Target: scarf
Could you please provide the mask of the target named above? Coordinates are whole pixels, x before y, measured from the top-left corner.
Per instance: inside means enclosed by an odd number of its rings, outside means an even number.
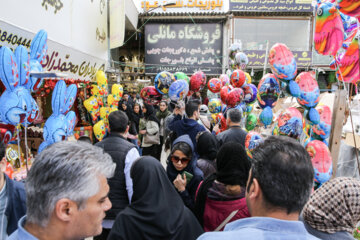
[[[170,115],[170,113],[168,109],[166,107],[166,110],[162,112],[162,111],[159,110],[156,114],[156,116],[159,120],[164,119],[169,115]]]

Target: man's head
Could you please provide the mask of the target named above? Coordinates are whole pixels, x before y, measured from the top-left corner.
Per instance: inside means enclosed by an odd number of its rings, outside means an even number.
[[[137,93],[136,92],[132,92],[131,95],[134,100],[136,99]]]
[[[123,133],[127,132],[128,128],[128,124],[129,120],[126,114],[122,111],[113,111],[115,112],[111,112],[108,117],[110,132],[114,132],[123,134]]]
[[[195,99],[196,100],[191,100],[186,104],[185,109],[186,115],[189,117],[187,118],[191,118],[195,120],[199,120],[200,114],[199,110],[201,103],[199,100]]]
[[[270,136],[254,150],[253,155],[252,164],[247,185],[246,194],[247,205],[252,216],[267,216],[275,212],[282,213],[285,218],[291,214],[297,216],[310,196],[313,183],[314,171],[311,162],[310,157],[302,145],[292,138],[280,136]]]
[[[128,101],[129,97],[129,95],[126,91],[124,94],[123,92],[123,99],[126,101]]]
[[[27,220],[26,224],[38,226],[45,229],[50,226],[61,231],[63,239],[79,239],[101,234],[102,229],[102,221],[105,216],[105,212],[111,208],[111,203],[108,198],[109,187],[106,179],[112,177],[116,166],[109,155],[105,153],[102,149],[83,142],[67,142],[63,141],[54,144],[44,150],[37,156],[27,177],[26,182],[27,208]]]
[[[226,114],[227,114],[226,121],[227,126],[236,125],[240,125],[241,119],[241,115],[242,115],[239,109],[235,108],[231,108],[233,109],[229,109]]]

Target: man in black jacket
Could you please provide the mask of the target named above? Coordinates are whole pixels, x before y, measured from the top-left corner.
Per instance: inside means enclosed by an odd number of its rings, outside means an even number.
[[[226,131],[222,132],[217,135],[218,144],[218,148],[220,148],[225,142],[229,142],[231,141],[239,143],[245,147],[245,140],[247,133],[246,131],[242,129],[240,125],[241,121],[241,112],[237,109],[235,108],[227,110],[227,114],[226,123],[228,128]],[[213,130],[216,131],[216,129]]]
[[[101,235],[94,239],[106,239],[108,234],[111,229],[117,214],[122,210],[130,203],[133,192],[133,187],[132,180],[130,176],[130,170],[133,163],[136,159],[140,157],[135,145],[127,141],[126,138],[129,128],[128,123],[129,119],[125,113],[121,111],[115,111],[110,114],[108,118],[109,122],[110,134],[100,142],[95,145],[102,148],[111,156],[116,165],[114,177],[108,180],[109,185],[110,187],[109,198],[112,203],[112,208],[106,212],[106,216],[103,222],[103,231]]]

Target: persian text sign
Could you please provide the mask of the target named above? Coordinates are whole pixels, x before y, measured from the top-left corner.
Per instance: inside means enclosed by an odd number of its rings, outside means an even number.
[[[311,4],[313,0],[230,0],[230,11],[245,11],[268,12],[312,12],[313,8]]]
[[[149,0],[147,1],[141,1],[141,9],[145,12],[155,12],[159,13],[178,12],[226,12],[225,6],[226,0],[177,0],[174,4],[166,6],[168,2],[167,0]]]
[[[245,50],[244,52],[247,56],[249,60],[248,66],[251,67],[263,67],[265,59],[266,51],[262,50]],[[292,51],[293,54],[296,60],[297,66],[298,67],[307,67],[311,65],[312,61],[312,53],[309,51]]]
[[[209,74],[221,74],[222,66],[222,24],[205,24],[147,24],[145,27],[145,55],[146,73],[157,73],[161,71],[168,71],[173,72],[180,71],[189,74],[193,74],[197,69]]]

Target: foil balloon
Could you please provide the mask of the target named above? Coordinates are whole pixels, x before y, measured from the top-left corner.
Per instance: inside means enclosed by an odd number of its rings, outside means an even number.
[[[228,75],[226,74],[221,74],[219,78],[222,84],[222,87],[227,86],[230,84],[230,79]]]
[[[175,80],[174,76],[170,73],[165,71],[158,73],[155,78],[154,83],[156,90],[161,94],[168,94],[169,88],[170,86]]]
[[[100,114],[99,109],[99,105],[97,99],[93,96],[92,96],[84,101],[84,105],[88,112],[91,114],[93,122],[94,120],[95,122]]]
[[[349,82],[355,84],[359,81],[360,77],[360,73],[359,52],[359,36],[360,38],[359,32],[353,39],[346,51],[345,53],[340,56],[339,57],[338,64],[339,68],[337,72],[337,77],[340,81]]]
[[[340,13],[341,11],[342,13],[352,17],[356,17],[359,18],[360,16],[360,1],[352,0],[337,0],[337,5],[339,9]]]
[[[32,112],[32,110],[37,108],[37,104],[33,99],[30,92],[30,84],[20,78],[24,75],[19,75],[19,70],[17,61],[15,56],[11,50],[3,45],[0,50],[0,78],[6,89],[3,93],[0,98],[0,120],[7,124],[15,125],[22,124],[26,124]],[[22,62],[24,65],[27,60],[24,59]],[[25,69],[21,69],[21,71],[25,71]]]
[[[190,79],[190,90],[194,92],[196,92],[200,91],[205,87],[206,83],[206,75],[202,72],[200,71],[193,74]]]
[[[154,86],[147,86],[141,90],[140,95],[144,102],[151,105],[155,105],[159,103],[160,103],[161,99],[162,99],[162,95],[158,92]]]
[[[226,104],[226,100],[228,96],[229,92],[234,88],[230,85],[229,86],[225,86],[221,88],[220,93],[220,97],[223,103]]]
[[[244,71],[246,78],[246,84],[250,84],[252,80],[252,79],[249,73],[245,72]]]
[[[252,130],[256,127],[257,123],[257,118],[255,114],[251,113],[247,116],[246,121],[245,127],[247,131],[251,131]]]
[[[264,124],[265,128],[271,124],[273,119],[273,113],[271,107],[267,106],[266,106],[261,113],[259,117],[261,123],[262,122]]]
[[[16,140],[16,134],[15,136],[16,131],[15,126],[8,124],[6,124],[0,123],[0,142],[4,143],[6,145],[10,142]]]
[[[314,74],[311,72],[301,72],[297,77],[295,81],[299,86],[301,91],[300,95],[297,99],[298,103],[302,106],[309,108],[315,107],[318,103],[319,101],[320,91],[316,80],[315,79]]]
[[[105,137],[106,133],[106,126],[104,121],[102,120],[101,120],[97,122],[93,127],[95,137],[100,141]]]
[[[318,112],[320,116],[320,123],[312,126],[312,135],[311,133],[312,138],[323,141],[327,139],[330,136],[331,128],[332,115],[331,111],[329,107],[325,105],[320,105],[322,106],[317,106],[316,109]]]
[[[315,174],[314,175],[315,180],[315,184],[319,187],[324,183],[330,179],[332,175],[332,158],[329,150],[326,144],[318,140],[313,140],[307,144],[305,148],[309,154],[310,155]]]
[[[47,32],[43,30],[40,30],[35,36],[31,42],[30,51],[30,60],[29,64],[30,68],[30,72],[35,72],[39,73],[43,71],[43,69],[42,64],[46,57],[47,53],[48,46],[47,45]],[[31,83],[31,91],[34,92],[38,91],[38,89],[42,86],[43,82],[42,78],[32,77],[30,77]]]
[[[215,93],[219,93],[222,87],[222,83],[220,79],[216,78],[213,78],[208,81],[208,88],[211,92]]]
[[[235,61],[236,65],[240,66],[241,69],[245,69],[249,61],[247,56],[246,54],[242,52],[237,52],[239,53],[236,53],[235,57]]]
[[[207,95],[206,95],[208,99],[215,98],[217,98],[221,95],[218,93],[214,93],[208,90],[207,91]]]
[[[210,122],[213,126],[217,124],[218,124],[219,128],[220,131],[217,133],[215,134],[219,134],[218,133],[226,130],[227,129],[226,120],[226,119],[222,113],[217,113],[219,114],[211,114],[210,121]]]
[[[65,140],[68,136],[72,135],[74,128],[76,124],[76,115],[74,111],[69,111],[73,105],[76,95],[77,91],[77,87],[74,83],[67,88],[65,82],[62,80],[57,82],[52,95],[52,101],[51,103],[53,112],[51,116],[49,117],[45,123],[43,136],[45,141],[41,143],[39,147],[38,152],[39,153],[48,146],[52,145],[53,143]]]
[[[261,108],[269,107],[272,108],[276,105],[278,98],[280,94],[280,86],[276,78],[273,74],[268,73],[261,79],[258,85],[258,93],[257,97],[259,104]]]
[[[118,105],[118,103],[119,101],[115,99],[113,94],[109,94],[111,95],[108,95],[107,99],[107,103],[109,107],[117,107]]]
[[[108,125],[108,119],[109,111],[109,107],[101,107],[99,111],[100,113],[100,119],[103,120],[106,125]]]
[[[99,92],[101,96],[107,95],[108,93],[107,89],[108,87],[108,82],[105,73],[101,70],[100,70],[96,72],[96,80],[97,84],[99,87]]]
[[[208,104],[208,109],[210,113],[215,114],[220,113],[222,110],[222,104],[220,99],[216,98],[212,98],[212,100],[211,98]]]
[[[241,51],[241,44],[239,43],[234,43],[230,46],[229,51],[229,55],[230,59],[235,60],[235,57],[237,53]]]
[[[257,87],[253,84],[248,84],[247,86],[243,88],[244,90],[244,99],[245,103],[250,104],[254,103],[256,101],[257,97],[257,91],[258,93]]]
[[[344,39],[344,29],[339,11],[337,9],[335,4],[328,2],[322,2],[317,8],[316,14],[315,35],[314,34],[315,49],[319,54],[336,56],[336,54],[341,47]]]
[[[247,154],[250,159],[252,159],[252,153],[260,144],[263,140],[262,136],[258,133],[253,131],[251,131],[246,135],[245,142],[245,147]]]
[[[97,100],[99,106],[103,106],[104,104],[103,105],[102,95],[100,93],[101,90],[99,86],[94,84],[92,85],[91,86],[91,92],[92,96],[94,96]]]
[[[240,88],[243,87],[244,84],[246,84],[246,76],[244,72],[242,70],[238,69],[236,70],[234,70],[231,75],[230,80],[231,85],[236,88]]]
[[[123,89],[122,85],[118,84],[113,84],[111,89],[111,93],[113,96],[115,100],[120,101],[123,95]]]
[[[240,104],[242,101],[244,97],[244,93],[242,89],[240,88],[233,88],[228,94],[226,100],[226,105],[231,108],[232,108]]]
[[[277,43],[270,49],[269,56],[269,62],[271,67],[272,73],[277,77],[275,78],[288,81],[294,79],[297,73],[297,67],[295,58],[290,50],[286,45],[281,43]]]
[[[178,102],[176,101],[182,100],[187,96],[189,89],[188,81],[181,79],[172,83],[169,89],[169,98],[173,101]]]
[[[185,73],[181,72],[175,72],[174,75],[175,80],[185,80],[189,85],[190,83],[190,79]]]
[[[273,135],[282,135],[290,137],[295,139],[299,139],[305,126],[305,120],[304,120],[302,115],[299,110],[293,107],[290,107],[283,111],[278,117],[276,125],[273,130]]]

